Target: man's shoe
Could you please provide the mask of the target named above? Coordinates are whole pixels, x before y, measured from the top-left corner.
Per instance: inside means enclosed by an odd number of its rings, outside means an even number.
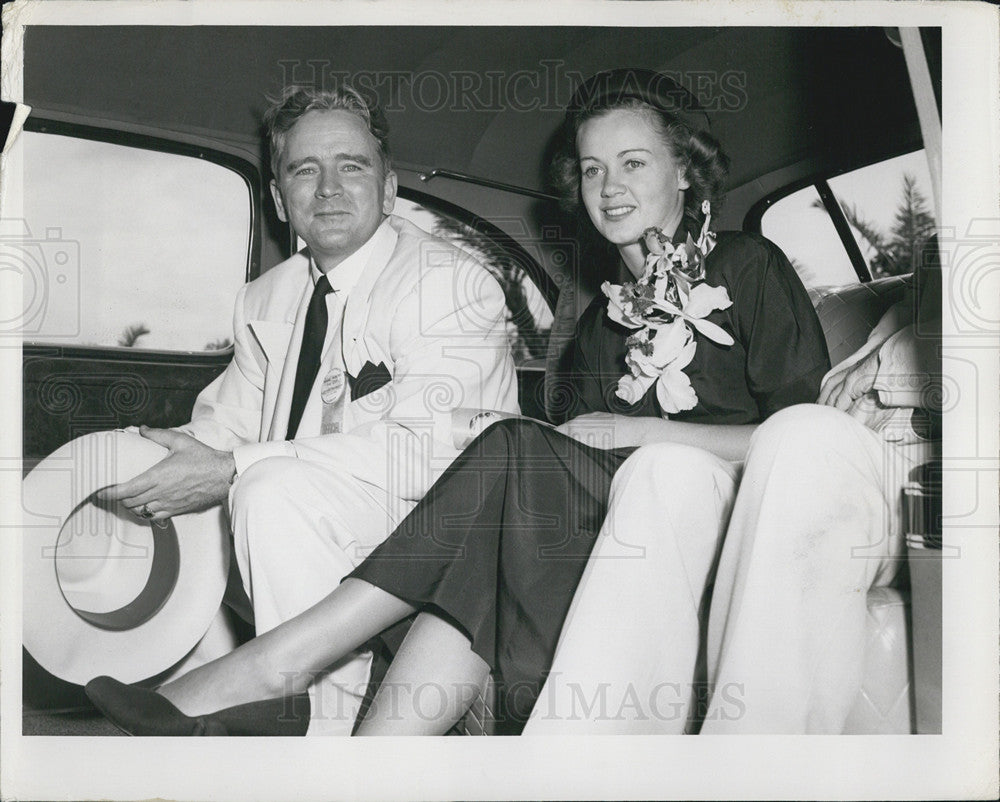
[[[85,687],[86,694],[98,709],[116,726],[128,735],[139,736],[220,736],[228,734],[224,725],[210,716],[190,717],[184,714],[165,697],[149,689],[126,684],[107,676],[102,676],[89,681]]]

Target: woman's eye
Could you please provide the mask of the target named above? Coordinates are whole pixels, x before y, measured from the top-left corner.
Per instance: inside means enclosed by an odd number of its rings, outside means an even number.
[[[592,178],[596,176],[599,172],[599,168],[595,166],[589,166],[583,170],[583,176],[587,178]]]
[[[625,162],[626,167],[630,169],[636,169],[644,166],[644,162],[640,160],[636,159],[630,159]]]

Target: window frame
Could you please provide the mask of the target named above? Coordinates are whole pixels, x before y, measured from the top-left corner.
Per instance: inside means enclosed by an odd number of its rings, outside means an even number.
[[[559,290],[554,280],[525,248],[512,236],[488,220],[460,206],[422,191],[401,186],[398,190],[398,196],[423,206],[434,212],[445,214],[489,237],[501,247],[512,252],[523,266],[550,309],[554,312]]]
[[[811,171],[804,177],[770,192],[754,203],[744,215],[743,230],[758,234],[762,234],[762,218],[769,208],[786,197],[810,186],[815,188],[828,213],[860,283],[870,283],[873,279],[856,240],[850,230],[850,226],[829,184],[830,179],[921,150],[925,146],[921,143],[912,143],[902,149],[861,164],[850,164],[833,171],[826,169],[818,169]]]
[[[247,244],[245,283],[258,277],[261,272],[261,244],[259,208],[262,196],[263,184],[260,171],[252,162],[239,156],[209,147],[138,133],[29,115],[22,129],[30,132],[63,136],[191,157],[211,162],[234,172],[242,178],[249,192],[249,240]],[[22,345],[27,355],[71,356],[83,359],[112,359],[133,363],[178,363],[202,365],[226,364],[231,360],[234,349],[233,343],[223,349],[204,351],[137,349],[115,346],[78,345],[72,343],[24,341],[22,336]]]

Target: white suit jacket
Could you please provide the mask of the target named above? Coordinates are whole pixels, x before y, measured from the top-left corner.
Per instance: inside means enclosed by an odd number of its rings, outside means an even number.
[[[233,361],[197,398],[191,423],[181,428],[204,443],[234,453],[239,473],[261,458],[283,455],[340,466],[358,479],[380,487],[401,498],[419,499],[458,453],[452,444],[451,412],[463,407],[517,411],[517,382],[506,336],[504,296],[498,282],[470,255],[398,217],[388,217],[389,236],[380,237],[358,281],[348,295],[342,321],[341,356],[349,374],[356,378],[366,363],[384,364],[392,380],[379,390],[345,404],[342,432],[284,441],[306,311],[313,288],[308,255],[302,251],[242,288],[235,303],[234,323],[235,351]],[[335,355],[326,353],[320,376]]]

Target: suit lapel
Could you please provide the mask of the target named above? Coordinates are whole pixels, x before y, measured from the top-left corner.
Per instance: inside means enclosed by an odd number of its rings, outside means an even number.
[[[311,282],[307,278],[299,295],[297,310],[294,323],[266,321],[254,321],[250,324],[268,359],[269,365],[268,370],[270,381],[265,381],[262,422],[268,422],[266,440],[283,440],[286,435],[299,353],[301,345],[306,313],[311,295]]]
[[[387,266],[396,248],[398,237],[397,224],[399,219],[390,215],[389,224],[378,230],[378,239],[358,282],[348,295],[342,326],[342,348],[345,364],[349,372],[355,375],[360,368],[360,361],[357,355],[358,341],[368,322],[369,317],[373,311],[371,298],[375,285]]]

